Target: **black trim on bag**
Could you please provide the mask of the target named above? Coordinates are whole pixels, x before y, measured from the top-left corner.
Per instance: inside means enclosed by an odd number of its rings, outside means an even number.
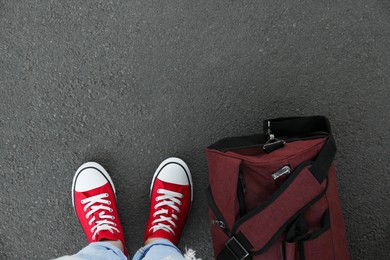
[[[309,166],[313,164],[313,161],[305,161],[298,166],[293,172],[290,176],[274,194],[265,202],[250,212],[244,217],[239,219],[234,225],[231,233],[233,237],[237,229],[240,225],[259,213],[260,212],[276,200],[281,194],[289,186],[302,170]],[[328,180],[326,177],[326,185],[323,191],[319,194],[311,201],[303,207],[288,220],[286,222],[272,237],[262,249],[253,252],[249,250],[250,255],[259,255],[263,253],[269,249],[277,239],[277,238],[281,236],[288,226],[295,221],[297,217],[301,214],[308,208],[318,201],[326,193],[328,186]],[[226,222],[223,217],[221,213],[213,200],[210,185],[208,188],[209,195],[208,198],[210,207],[218,219],[223,221],[226,225]],[[240,231],[241,236],[246,237]],[[226,233],[229,235],[230,232]]]
[[[329,208],[327,208],[323,214],[321,218],[321,228],[318,229],[309,233],[308,232],[309,227],[305,219],[303,214],[297,218],[295,222],[293,223],[291,227],[289,227],[286,233],[285,241],[289,243],[291,243],[299,241],[308,241],[313,240],[315,239],[328,230],[329,230],[330,226],[330,215]],[[299,224],[301,225],[299,228]]]
[[[295,168],[294,170],[286,180],[287,181],[283,182],[279,189],[273,194],[264,202],[260,205],[251,211],[243,217],[236,221],[232,229],[232,233],[236,233],[235,232],[239,226],[245,222],[259,213],[266,208],[276,200],[289,186],[303,169],[312,164],[313,164],[313,161],[305,161]]]
[[[304,240],[306,241],[310,241],[315,239],[330,229],[331,225],[330,220],[330,212],[329,207],[324,213],[322,220],[322,228],[319,229],[314,231],[307,236]]]
[[[277,239],[279,237],[280,237],[285,230],[297,217],[314,204],[325,195],[326,192],[328,187],[328,180],[326,177],[326,186],[323,192],[322,192],[318,195],[311,201],[302,208],[295,214],[282,226],[280,228],[269,241],[264,247],[258,250],[253,252],[254,251],[249,252],[254,256],[259,255],[263,253],[269,249],[274,243]]]
[[[247,250],[250,254],[252,256],[256,256],[266,252],[285,231],[287,227],[293,223],[299,215],[303,214],[303,212],[321,199],[325,194],[327,190],[328,186],[328,178],[326,178],[326,185],[323,191],[319,194],[312,200],[303,207],[293,215],[290,219],[286,221],[284,225],[282,225],[279,229],[266,244],[264,247],[256,251]],[[248,241],[245,236],[241,231],[239,234]],[[225,247],[221,252],[220,254],[222,254],[225,249],[226,251]]]
[[[309,229],[308,224],[304,217],[303,213],[299,216],[296,219],[292,224],[287,230],[285,239],[281,242],[285,245],[285,242],[292,243],[296,243],[298,246],[299,260],[305,260],[305,248],[304,243],[307,241],[313,240],[315,239],[330,229],[330,212],[328,207],[323,214],[321,220],[321,228],[318,229],[309,233],[308,232]]]
[[[295,218],[301,214],[307,209],[320,200],[325,194],[327,190],[328,186],[328,178],[326,178],[326,185],[323,191],[318,195],[311,201],[302,208],[295,214],[284,224],[267,244],[261,249],[251,253],[254,255],[259,255],[263,253],[269,249],[281,234],[285,231],[286,227],[292,223]]]

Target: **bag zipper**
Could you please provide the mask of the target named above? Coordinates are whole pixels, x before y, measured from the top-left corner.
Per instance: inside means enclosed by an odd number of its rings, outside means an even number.
[[[226,226],[224,222],[221,221],[216,219],[212,219],[211,222],[211,224],[216,225],[217,225],[222,229],[225,231],[226,230]]]
[[[209,187],[208,185],[207,191],[207,195],[208,203],[210,208],[213,212],[216,218],[216,219],[211,220],[211,224],[218,225],[229,237],[230,235],[230,230],[226,223],[226,221],[217,206],[213,198],[210,185]]]
[[[286,243],[284,239],[282,242],[282,258],[283,260],[287,260],[286,251]]]
[[[245,185],[243,172],[241,167],[240,166],[239,175],[239,184],[244,194],[246,193],[246,185]]]
[[[238,178],[237,191],[237,195],[239,206],[239,216],[242,217],[246,214],[245,198],[246,188],[242,166],[243,165],[240,165]]]

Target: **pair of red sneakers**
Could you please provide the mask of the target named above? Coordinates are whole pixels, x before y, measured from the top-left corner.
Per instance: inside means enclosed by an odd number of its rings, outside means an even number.
[[[72,190],[72,200],[75,211],[85,233],[89,243],[108,240],[121,241],[125,249],[125,255],[128,256],[122,226],[120,221],[116,204],[116,192],[115,187],[107,171],[100,164],[93,162],[87,162],[79,167],[73,179]],[[193,195],[193,190],[191,174],[185,162],[177,158],[168,158],[160,164],[153,177],[150,189],[150,212],[144,237],[144,241],[151,238],[163,238],[168,240],[177,246],[189,211],[191,206]]]

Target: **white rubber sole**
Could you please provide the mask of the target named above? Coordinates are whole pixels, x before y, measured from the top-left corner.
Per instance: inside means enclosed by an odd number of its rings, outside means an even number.
[[[109,175],[107,171],[99,164],[95,162],[87,162],[83,164],[77,169],[77,170],[73,178],[72,185],[72,204],[74,209],[75,209],[74,202],[74,191],[75,183],[80,172],[87,168],[94,168],[96,169],[103,174],[110,184],[113,189],[116,198],[116,192],[115,187],[112,180]]]
[[[168,164],[173,163],[175,163],[179,165],[184,168],[185,171],[189,180],[191,189],[191,203],[193,200],[193,185],[191,173],[186,163],[182,160],[178,158],[174,157],[170,157],[170,158],[164,160],[159,166],[155,172],[153,176],[152,182],[150,188],[150,192],[149,197],[151,197],[151,194],[153,186],[158,174],[161,170],[164,167]]]

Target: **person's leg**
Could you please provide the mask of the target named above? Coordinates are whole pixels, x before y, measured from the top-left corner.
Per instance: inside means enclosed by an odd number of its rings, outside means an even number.
[[[144,247],[138,250],[133,259],[135,260],[142,259],[148,260],[151,259],[173,259],[182,260],[184,258],[177,246],[192,203],[193,193],[193,188],[191,175],[187,165],[181,159],[175,158],[169,158],[160,164],[153,177],[150,192],[150,211],[147,225],[144,237]]]
[[[127,259],[128,254],[125,246],[123,230],[119,218],[116,202],[116,193],[114,185],[107,171],[99,164],[92,162],[88,162],[79,167],[73,179],[72,190],[72,201],[74,209],[87,238],[89,245],[76,254],[71,256],[66,256],[65,259]]]
[[[139,249],[136,253],[133,258],[133,260],[143,259],[144,260],[163,260],[167,259],[172,260],[183,260],[184,258],[181,252],[173,243],[168,240],[164,239],[158,239],[153,242]]]
[[[126,260],[127,258],[124,254],[122,250],[119,249],[119,247],[113,245],[112,243],[108,242],[94,242],[85,247],[77,253],[73,255],[68,256],[64,256],[56,259],[57,260],[84,260],[93,259],[102,260],[106,259],[121,260]]]

